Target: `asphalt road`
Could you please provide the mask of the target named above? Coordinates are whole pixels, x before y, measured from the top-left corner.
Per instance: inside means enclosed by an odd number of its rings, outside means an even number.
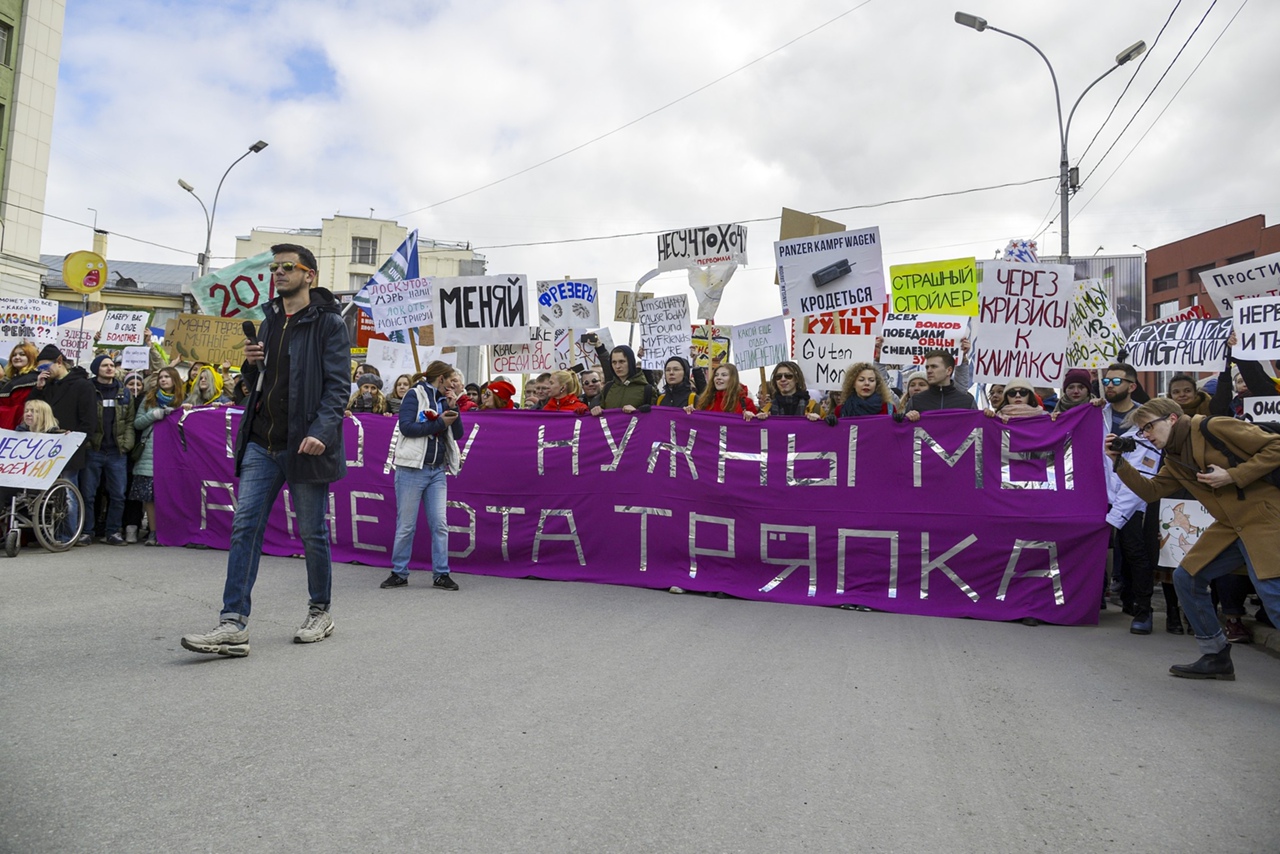
[[[179,647],[180,635],[213,627],[220,602],[224,552],[95,546],[58,557],[33,548],[0,563],[0,845],[5,852],[401,851],[482,852],[775,852],[1280,851],[1280,660],[1253,648],[1236,648],[1237,682],[1194,682],[1168,677],[1168,664],[1196,659],[1194,640],[1163,634],[1135,638],[1114,608],[1097,628],[1037,627],[759,603],[609,586],[457,575],[462,592],[437,591],[417,572],[406,589],[379,590],[385,570],[347,565],[334,568],[335,635],[321,644],[294,645],[291,635],[306,613],[305,573],[301,560],[265,557],[256,589],[249,658],[200,657]]]

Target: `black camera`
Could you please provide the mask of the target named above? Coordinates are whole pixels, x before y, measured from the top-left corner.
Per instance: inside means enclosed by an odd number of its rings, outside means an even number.
[[[1135,438],[1130,436],[1117,436],[1110,441],[1110,450],[1123,454],[1134,451],[1137,446]]]

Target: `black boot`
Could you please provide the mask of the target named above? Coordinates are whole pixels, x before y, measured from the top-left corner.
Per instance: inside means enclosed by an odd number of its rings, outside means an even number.
[[[1205,655],[1191,665],[1175,665],[1170,668],[1170,674],[1177,677],[1197,679],[1218,679],[1226,681],[1234,681],[1235,677],[1233,664],[1231,660],[1231,645],[1229,644],[1217,653]]]
[[[1179,605],[1167,603],[1166,630],[1169,634],[1181,635],[1185,634]]]

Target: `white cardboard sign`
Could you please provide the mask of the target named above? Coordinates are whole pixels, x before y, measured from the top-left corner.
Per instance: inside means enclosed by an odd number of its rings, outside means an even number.
[[[1260,361],[1280,358],[1280,296],[1239,298],[1235,302],[1234,326],[1239,344],[1232,354],[1241,359]]]
[[[522,343],[528,340],[528,329],[537,324],[528,295],[528,279],[522,274],[486,276],[440,277],[433,279],[434,293],[435,339],[438,345],[462,346],[483,344]]]
[[[859,335],[827,335],[808,333],[796,333],[795,361],[800,366],[809,389],[826,390],[841,389],[846,369],[854,363],[872,361],[875,347],[875,337]]]
[[[376,332],[381,334],[433,325],[432,282],[431,278],[417,278],[386,282],[368,282],[362,292],[369,298],[369,306]]]
[[[747,228],[737,224],[722,224],[718,225],[683,229],[658,235],[658,270],[662,272],[731,262],[746,265]]]
[[[740,371],[774,365],[790,358],[787,318],[778,316],[743,324],[734,325],[732,331],[732,360]]]
[[[1259,258],[1255,258],[1207,271],[1201,274],[1201,281],[1222,317],[1231,317],[1234,311],[1234,301],[1240,298],[1255,296],[1280,296],[1280,252]]]
[[[1071,301],[1075,291],[1072,266],[1066,265],[986,261],[980,292],[980,309],[974,332],[978,347],[974,363],[974,381],[1003,383],[1016,378],[1027,378],[1035,386],[1059,387],[1066,370],[1065,358],[1068,342]]]
[[[98,347],[115,348],[130,346],[140,346],[145,344],[145,334],[151,313],[144,311],[118,310],[113,309],[106,312],[97,343]]]
[[[789,316],[805,316],[846,309],[881,305],[886,299],[885,279],[878,226],[866,229],[798,238],[775,242],[774,247],[783,314]]]
[[[580,329],[599,326],[599,292],[596,278],[575,280],[554,280],[537,282],[539,325],[548,329]]]
[[[644,354],[641,361],[641,368],[660,371],[669,357],[676,356],[688,359],[692,345],[691,317],[687,294],[658,297],[639,303],[639,323]]]

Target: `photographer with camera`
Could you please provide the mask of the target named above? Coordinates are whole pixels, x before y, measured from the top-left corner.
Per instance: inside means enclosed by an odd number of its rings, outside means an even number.
[[[1145,503],[1111,471],[1108,475],[1108,505],[1107,523],[1112,527],[1111,538],[1115,569],[1121,579],[1120,594],[1123,611],[1133,617],[1130,629],[1131,634],[1148,635],[1152,633],[1153,621],[1151,603],[1153,591],[1153,570],[1144,537]],[[1117,437],[1115,447],[1135,469],[1145,474],[1154,474],[1159,468],[1159,452],[1135,442],[1137,429],[1126,420],[1137,409],[1131,393],[1137,384],[1136,368],[1124,363],[1112,363],[1101,380],[1105,401],[1103,408],[1104,425],[1107,435]]]
[[[1228,641],[1219,623],[1210,592],[1210,582],[1236,570],[1243,562],[1269,613],[1280,613],[1280,563],[1274,559],[1280,551],[1280,488],[1275,482],[1280,460],[1280,436],[1255,425],[1227,418],[1187,417],[1178,402],[1158,397],[1137,408],[1130,419],[1138,434],[1163,453],[1163,463],[1153,478],[1144,477],[1122,455],[1115,434],[1107,435],[1107,453],[1119,478],[1143,501],[1152,503],[1184,487],[1214,518],[1174,573],[1174,583],[1183,609],[1195,633],[1203,657],[1191,664],[1170,667],[1171,675],[1187,678],[1235,680]]]

